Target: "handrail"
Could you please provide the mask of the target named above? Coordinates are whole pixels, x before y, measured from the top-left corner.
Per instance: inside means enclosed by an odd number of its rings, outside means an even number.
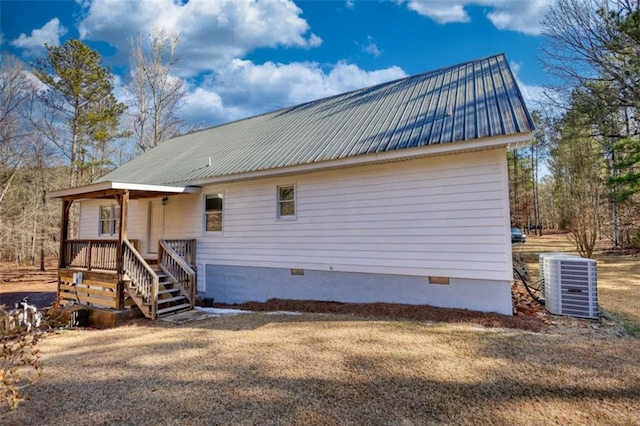
[[[174,248],[171,244],[164,240],[159,240],[158,263],[160,269],[178,283],[181,288],[181,292],[188,298],[192,308],[195,306],[195,282],[196,272],[178,252]]]
[[[194,266],[195,264],[195,253],[196,239],[168,239],[162,240],[165,244],[165,246],[171,247],[177,254],[177,255],[185,260],[189,265]]]
[[[129,240],[123,239],[122,256],[123,273],[127,274],[132,283],[131,288],[135,288],[136,295],[141,297],[145,303],[151,305],[151,319],[156,319],[158,294],[159,280],[158,276],[138,252]]]

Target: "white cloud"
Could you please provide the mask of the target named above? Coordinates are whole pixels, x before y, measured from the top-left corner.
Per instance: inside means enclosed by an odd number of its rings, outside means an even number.
[[[212,125],[235,120],[251,115],[244,110],[232,107],[225,106],[221,96],[216,92],[214,88],[206,88],[196,87],[188,96],[184,104],[179,113],[188,123],[197,127],[207,127]]]
[[[469,22],[469,17],[464,9],[465,2],[460,2],[444,0],[409,0],[408,4],[408,8],[416,12],[421,15],[426,16],[442,24],[457,22]]]
[[[541,110],[545,109],[545,104],[549,101],[544,86],[528,85],[522,82],[518,75],[523,64],[511,62],[510,66],[513,72],[523,97],[527,106],[530,111],[537,110]]]
[[[551,0],[531,0],[524,2],[503,0],[496,3],[493,10],[486,15],[498,29],[505,30],[512,30],[534,35],[540,34],[542,30],[542,26],[541,22],[548,11],[551,4]]]
[[[375,57],[379,57],[382,53],[375,42],[371,36],[368,36],[368,41],[367,45],[363,46],[362,49],[364,52],[370,54]]]
[[[230,121],[289,106],[297,105],[305,102],[396,79],[406,76],[403,70],[397,67],[374,71],[366,71],[355,65],[341,62],[326,72],[316,63],[303,63],[281,64],[269,62],[258,65],[246,60],[236,59],[219,69],[216,74],[209,75],[199,86],[189,93],[189,97],[181,112],[182,116],[192,122],[210,124]]]
[[[11,42],[11,45],[18,48],[24,49],[27,56],[40,56],[45,50],[44,44],[46,43],[52,46],[60,46],[60,38],[67,33],[67,29],[61,25],[58,18],[53,18],[40,29],[33,29],[30,36],[23,33],[21,33],[19,37]]]
[[[470,18],[464,7],[473,5],[487,7],[485,14],[495,27],[502,30],[510,30],[538,36],[542,29],[541,21],[549,10],[552,0],[524,0],[520,1],[514,0],[407,0],[407,7],[421,15],[428,17],[439,23],[444,24],[457,22],[462,23],[470,22]]]
[[[316,63],[295,63],[283,64],[270,62],[258,64],[242,59],[248,53],[259,47],[292,47],[308,49],[321,45],[322,40],[311,31],[299,8],[290,0],[266,0],[257,2],[252,0],[191,0],[187,2],[172,0],[156,0],[149,2],[122,0],[76,0],[84,6],[84,16],[79,20],[78,28],[81,39],[105,41],[115,47],[121,56],[127,53],[132,29],[144,34],[160,26],[168,31],[180,33],[179,53],[182,57],[179,73],[191,88],[179,115],[193,126],[210,125],[235,120],[394,79],[406,76],[398,66],[376,71],[366,71],[354,65],[341,62],[332,66],[322,66]],[[369,40],[368,52],[375,55],[381,53],[374,42]]]
[[[517,79],[517,82],[519,86],[526,104],[530,111],[536,110],[540,110],[544,109],[548,99],[544,87],[540,86],[532,85],[528,85]]]
[[[78,26],[81,39],[106,41],[123,53],[127,52],[132,29],[147,34],[155,27],[162,27],[171,32],[179,32],[181,38],[180,49],[184,59],[181,65],[181,75],[194,75],[202,71],[210,71],[233,58],[241,57],[256,48],[281,46],[305,48],[317,47],[323,42],[318,36],[310,32],[308,23],[301,17],[302,11],[290,0],[268,0],[257,2],[246,0],[191,0],[183,4],[173,0],[157,0],[150,2],[123,0],[93,0],[84,4],[84,15]]]

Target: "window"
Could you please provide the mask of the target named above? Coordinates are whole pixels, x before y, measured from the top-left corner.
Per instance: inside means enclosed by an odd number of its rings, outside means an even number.
[[[120,206],[111,204],[113,205],[101,206],[99,208],[99,235],[115,235],[119,233],[120,215]]]
[[[205,195],[205,232],[218,232],[222,231],[223,203],[223,196],[222,192],[217,194],[213,194]]]
[[[287,185],[285,186],[278,186],[278,204],[277,208],[278,218],[295,218],[295,185]]]

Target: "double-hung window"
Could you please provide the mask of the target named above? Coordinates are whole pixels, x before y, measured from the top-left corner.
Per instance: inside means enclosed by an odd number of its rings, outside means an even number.
[[[295,219],[296,215],[295,196],[295,185],[284,185],[278,186],[277,213],[277,217],[280,219]]]
[[[120,206],[112,204],[105,206],[99,206],[99,235],[108,235],[110,236],[117,235],[119,231],[120,215]]]
[[[218,232],[222,231],[223,215],[223,193],[218,193],[216,194],[209,194],[205,195],[205,211],[204,215],[205,229],[206,232]]]

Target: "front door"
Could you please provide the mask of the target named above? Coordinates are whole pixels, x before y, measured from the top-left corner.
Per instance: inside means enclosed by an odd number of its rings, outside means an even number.
[[[164,230],[164,209],[165,207],[162,203],[161,199],[157,199],[149,201],[149,212],[148,245],[148,253],[157,254],[158,248],[158,241],[163,238]]]

